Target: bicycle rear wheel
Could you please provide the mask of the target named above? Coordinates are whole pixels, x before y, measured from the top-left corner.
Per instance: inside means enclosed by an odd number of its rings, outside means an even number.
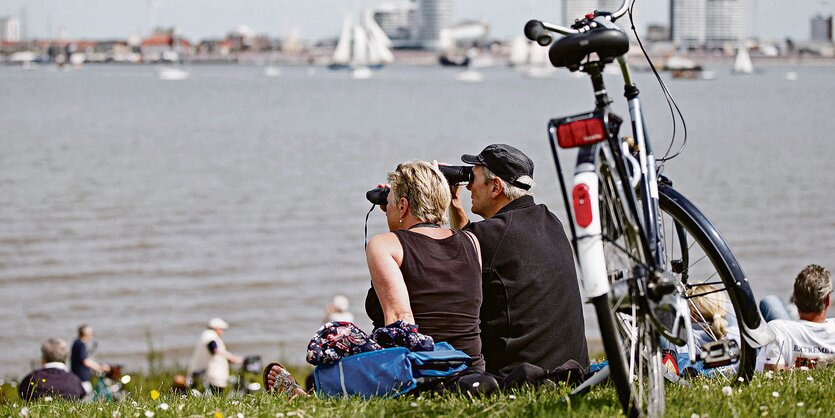
[[[633,197],[616,169],[608,164],[611,159],[601,158],[598,162],[600,212],[605,261],[611,287],[610,294],[593,299],[612,376],[621,403],[627,416],[661,416],[665,412],[664,376],[672,373],[662,363],[664,351],[662,347],[677,348],[659,337],[647,306],[645,285],[650,267],[646,265],[645,247],[637,227],[636,209],[628,206]],[[659,188],[660,224],[666,258],[665,274],[676,279],[679,293],[686,299],[694,313],[696,298],[705,298],[722,302],[724,308],[721,313],[730,326],[728,336],[717,335],[708,325],[711,318],[704,318],[694,314],[694,334],[701,336],[696,344],[733,338],[739,345],[739,361],[731,366],[702,370],[702,374],[731,381],[748,380],[754,372],[757,351],[732,329],[742,323],[742,311],[756,309],[743,295],[737,284],[745,281],[741,269],[715,227],[688,201],[669,186],[663,185]]]
[[[744,295],[741,286],[747,287],[747,282],[734,256],[717,230],[694,205],[670,186],[663,185],[659,188],[662,228],[665,237],[664,244],[667,256],[666,269],[682,286],[692,312],[694,334],[698,334],[700,343],[732,339],[737,342],[739,349],[738,362],[733,365],[704,370],[703,374],[733,382],[749,380],[754,373],[757,350],[739,334],[743,321],[743,312],[756,312],[759,308]],[[708,325],[713,318],[706,318],[699,311],[699,298],[722,307],[719,312],[728,325],[728,332],[726,336],[719,335]]]

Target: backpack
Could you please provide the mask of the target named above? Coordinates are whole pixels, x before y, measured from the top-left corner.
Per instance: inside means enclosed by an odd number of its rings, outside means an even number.
[[[330,365],[315,367],[314,372],[316,390],[321,395],[336,397],[356,395],[366,398],[375,397],[396,397],[408,392],[419,386],[424,387],[457,374],[468,368],[472,360],[470,356],[445,342],[435,343],[435,351],[426,351],[412,352],[402,347],[382,349],[345,357]]]

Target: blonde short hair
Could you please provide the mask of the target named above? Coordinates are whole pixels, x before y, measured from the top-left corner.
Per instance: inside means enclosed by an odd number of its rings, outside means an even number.
[[[715,286],[709,285],[697,285],[687,290],[687,295],[690,296],[689,301],[697,319],[701,319],[710,324],[709,328],[713,333],[715,338],[718,339],[725,337],[728,331],[727,310],[729,305],[728,301],[727,294],[718,290]]]
[[[399,164],[396,170],[388,174],[388,180],[395,201],[399,201],[401,197],[405,197],[410,205],[411,214],[422,221],[440,225],[447,223],[447,209],[450,205],[451,197],[448,182],[439,170],[431,164],[424,161],[413,160]]]

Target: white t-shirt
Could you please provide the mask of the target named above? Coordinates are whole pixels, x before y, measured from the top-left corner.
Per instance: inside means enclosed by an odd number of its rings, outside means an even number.
[[[223,342],[219,335],[212,329],[206,329],[201,335],[194,348],[188,371],[190,377],[192,373],[205,371],[208,382],[212,385],[218,387],[226,387],[228,382],[229,374],[229,366],[228,361],[224,354],[226,350]],[[208,344],[213,341],[218,345],[215,354],[211,354],[208,349]]]
[[[835,319],[827,319],[824,323],[820,323],[801,320],[772,320],[767,324],[775,332],[776,340],[760,349],[757,364],[757,370],[762,370],[765,364],[784,366],[788,368],[797,367],[824,367],[831,364],[835,364]]]

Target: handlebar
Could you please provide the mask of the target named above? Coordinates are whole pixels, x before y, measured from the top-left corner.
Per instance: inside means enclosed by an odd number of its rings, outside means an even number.
[[[525,25],[524,32],[529,40],[535,41],[542,46],[548,46],[553,40],[553,38],[549,32],[549,28],[545,27],[543,22],[536,20],[531,20]]]
[[[537,20],[530,20],[525,27],[525,35],[529,40],[534,41],[543,46],[550,44],[553,39],[547,32],[552,32],[567,35],[585,32],[597,26],[590,17],[590,23],[577,29],[562,26]],[[604,17],[613,22],[626,14],[629,8],[630,0],[624,0],[618,10],[610,14],[600,14],[596,11],[594,17]]]

